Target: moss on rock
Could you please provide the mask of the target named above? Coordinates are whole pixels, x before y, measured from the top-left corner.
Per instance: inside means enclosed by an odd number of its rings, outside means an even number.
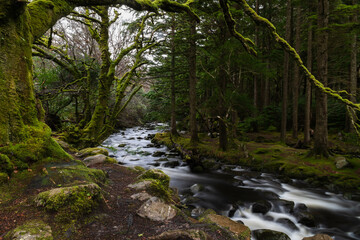
[[[148,170],[141,175],[140,174],[139,179],[153,179],[158,180],[165,186],[163,187],[169,188],[170,179],[171,178],[162,171],[158,169],[151,169],[149,170]]]
[[[68,222],[72,220],[77,219],[91,212],[101,201],[103,199],[100,188],[97,184],[91,183],[92,184],[80,185],[71,187],[57,188],[38,194],[34,201],[37,207],[43,207],[46,211],[57,212],[56,219],[59,221],[64,222]]]
[[[49,240],[53,240],[51,227],[39,220],[32,220],[18,227],[6,234],[4,239],[7,240],[15,240],[30,239]]]
[[[0,184],[2,184],[8,182],[9,177],[8,174],[1,172],[0,173]]]
[[[103,155],[107,156],[109,155],[108,150],[107,150],[103,148],[86,148],[81,150],[80,150],[78,154],[77,155],[78,157],[82,157],[82,158],[84,157],[91,156],[99,154],[103,154]]]

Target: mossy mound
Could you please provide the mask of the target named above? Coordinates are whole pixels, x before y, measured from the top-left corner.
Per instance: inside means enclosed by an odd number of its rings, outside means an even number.
[[[109,155],[108,150],[107,150],[103,148],[87,148],[80,150],[77,154],[77,156],[82,158],[95,155],[99,154],[103,154],[103,155],[107,156]]]
[[[14,169],[14,165],[10,160],[8,156],[0,153],[0,172],[4,172],[8,174],[11,174],[12,173]]]
[[[0,184],[2,184],[8,182],[9,178],[8,174],[1,172],[0,173]]]
[[[15,240],[30,239],[53,240],[52,233],[50,226],[39,220],[34,220],[26,223],[18,227],[6,234],[4,240]]]
[[[138,177],[140,178],[138,179],[152,179],[159,180],[164,187],[169,188],[170,179],[171,178],[162,171],[158,169],[151,169],[146,171]]]
[[[101,193],[101,189],[95,182],[90,184],[80,185],[71,187],[57,188],[38,194],[34,201],[37,207],[42,207],[48,211],[56,213],[56,220],[63,222],[68,222],[72,220],[77,219],[89,213],[101,202],[103,198]]]
[[[55,187],[60,186],[70,186],[76,184],[90,183],[94,182],[99,184],[101,183],[105,183],[107,178],[105,173],[101,170],[97,169],[88,168],[82,163],[78,161],[62,164],[49,164],[44,166],[41,173],[33,179],[29,185],[29,188]]]

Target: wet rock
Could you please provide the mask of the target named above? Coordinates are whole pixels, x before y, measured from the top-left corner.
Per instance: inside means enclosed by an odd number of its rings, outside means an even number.
[[[140,137],[137,137],[138,140],[142,140],[144,138]]]
[[[151,148],[156,146],[152,143],[148,144],[147,144],[145,148]]]
[[[122,143],[117,146],[121,148],[126,146],[128,144]]]
[[[147,218],[154,221],[166,221],[171,219],[175,217],[176,215],[176,211],[173,207],[168,204],[167,204],[162,200],[156,197],[152,197],[143,204],[137,211],[137,213],[140,217]]]
[[[194,208],[191,212],[191,217],[196,218],[194,219],[198,219],[201,215],[203,215],[206,210],[207,209],[203,208],[199,207],[200,208]]]
[[[253,235],[257,238],[255,239],[268,240],[291,240],[286,234],[281,232],[265,229],[258,229],[260,230],[256,230],[252,231]]]
[[[98,154],[102,154],[106,156],[110,155],[109,154],[107,150],[102,148],[86,148],[81,150],[76,154],[74,154],[78,157],[83,158],[89,156],[97,155]]]
[[[159,235],[154,237],[150,237],[149,240],[170,240],[174,239],[185,240],[204,240],[211,239],[206,233],[200,230],[196,229],[189,229],[187,230],[175,230],[167,231]]]
[[[187,196],[189,197],[184,198],[181,202],[186,205],[190,205],[198,202],[201,201],[200,199],[192,196]]]
[[[236,236],[236,239],[250,240],[251,238],[251,233],[250,229],[246,226],[238,222],[233,221],[227,217],[215,214],[209,214],[205,217],[205,221],[214,223],[219,226],[225,229],[227,229]]]
[[[156,163],[150,163],[146,164],[148,165],[156,167],[159,167],[160,165],[160,163],[158,162],[154,162]]]
[[[146,140],[150,140],[154,138],[155,136],[155,134],[148,134],[145,138]]]
[[[191,186],[190,189],[193,194],[195,194],[203,190],[204,189],[203,185],[199,184],[195,184]]]
[[[47,240],[51,240],[53,239],[51,227],[39,220],[32,220],[18,227],[11,231],[7,234],[6,235],[4,239],[7,240],[34,240],[38,239]]]
[[[270,211],[270,210],[272,206],[270,202],[266,201],[259,201],[255,203],[252,206],[252,212],[254,213],[258,213],[265,214]]]
[[[221,168],[221,165],[214,159],[205,159],[202,161],[202,165],[204,169],[209,170],[216,170]]]
[[[164,167],[174,168],[181,165],[180,164],[178,161],[170,161],[163,164]]]
[[[152,181],[144,180],[146,181],[143,181],[136,183],[128,185],[128,187],[136,190],[145,190],[151,185]]]
[[[275,207],[274,205],[275,210],[281,212],[292,213],[294,210],[294,205],[295,205],[293,201],[289,201],[281,199],[277,200],[275,200],[274,203]]]
[[[294,215],[298,221],[300,223],[308,227],[314,227],[316,226],[315,222],[315,218],[314,217],[311,213],[304,211],[295,211]]]
[[[135,138],[133,137],[131,137],[126,140],[135,140]]]
[[[154,161],[159,162],[166,162],[170,160],[167,158],[160,158]]]
[[[166,152],[159,151],[157,151],[153,153],[152,156],[155,157],[160,157],[166,154],[164,153]]]
[[[346,167],[349,167],[350,165],[348,161],[347,161],[345,157],[339,156],[340,157],[336,157],[334,161],[337,169],[342,169]]]
[[[323,234],[317,234],[314,236],[310,237],[306,237],[301,240],[332,240],[334,239],[329,236],[330,235]]]
[[[99,155],[90,156],[85,158],[83,161],[87,167],[88,167],[92,166],[96,164],[103,163],[107,160],[107,156],[106,156],[102,154],[97,154]]]
[[[135,158],[137,159],[131,159],[128,161],[136,162],[134,161],[139,161],[141,159]]]
[[[138,200],[143,201],[150,199],[152,196],[145,192],[140,192],[142,193],[138,193],[131,195],[131,198],[134,199]]]
[[[275,222],[279,223],[284,226],[294,231],[298,231],[300,229],[289,219],[285,218],[281,218],[279,219]]]

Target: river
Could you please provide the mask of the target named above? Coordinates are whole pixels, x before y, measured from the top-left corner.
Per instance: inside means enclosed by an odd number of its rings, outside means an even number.
[[[311,236],[317,233],[324,233],[330,235],[336,240],[360,239],[360,203],[346,199],[342,195],[329,192],[323,189],[312,188],[299,181],[294,180],[289,183],[285,183],[279,180],[275,175],[256,172],[236,166],[224,166],[215,172],[207,173],[192,173],[188,167],[177,153],[164,146],[154,145],[147,135],[156,133],[166,126],[157,123],[156,128],[134,127],[111,135],[102,145],[111,146],[110,153],[122,164],[129,166],[141,166],[147,169],[155,167],[162,170],[171,177],[170,186],[178,189],[182,201],[191,207],[194,216],[203,209],[212,208],[219,214],[231,217],[235,221],[241,221],[252,230],[261,229],[269,229],[285,233],[293,240],[300,240],[304,237]],[[263,210],[264,205],[271,210]]]

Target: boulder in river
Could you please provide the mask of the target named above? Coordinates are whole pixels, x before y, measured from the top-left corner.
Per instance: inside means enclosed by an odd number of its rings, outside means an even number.
[[[293,231],[298,231],[299,229],[290,219],[286,218],[281,218],[279,219],[275,222],[279,223],[284,226],[292,230]]]
[[[155,157],[160,157],[166,154],[164,153],[166,152],[159,151],[157,151],[153,153],[152,156]]]
[[[272,206],[270,202],[263,200],[257,202],[252,205],[252,212],[254,213],[258,213],[265,214],[270,211],[270,210]]]
[[[121,148],[122,148],[126,146],[128,144],[124,143],[122,143],[117,146]]]
[[[176,211],[171,205],[167,204],[162,200],[161,199],[156,197],[153,197],[148,200],[137,210],[137,214],[143,218],[147,218],[154,221],[166,221],[171,219],[175,217],[176,215]]]
[[[310,213],[306,211],[295,211],[295,213],[294,214],[299,223],[300,223],[308,227],[316,227],[315,220],[314,216]]]
[[[193,194],[195,194],[203,190],[204,188],[204,186],[200,184],[195,184],[191,186],[190,189]]]
[[[38,239],[47,240],[51,240],[53,239],[51,227],[40,220],[32,220],[18,227],[6,234],[5,238],[3,239],[8,240],[33,240]]]
[[[177,161],[170,161],[166,162],[162,165],[165,167],[174,168],[180,165],[181,164]]]
[[[287,235],[284,233],[267,229],[259,229],[252,231],[252,232],[256,239],[267,240],[291,240],[288,235]]]
[[[200,208],[194,208],[191,212],[191,217],[192,217],[196,219],[200,218],[199,217],[203,215],[206,210],[207,209],[203,208],[199,207]]]
[[[334,239],[329,236],[330,235],[323,234],[317,234],[314,236],[310,237],[306,237],[301,240],[332,240]]]

